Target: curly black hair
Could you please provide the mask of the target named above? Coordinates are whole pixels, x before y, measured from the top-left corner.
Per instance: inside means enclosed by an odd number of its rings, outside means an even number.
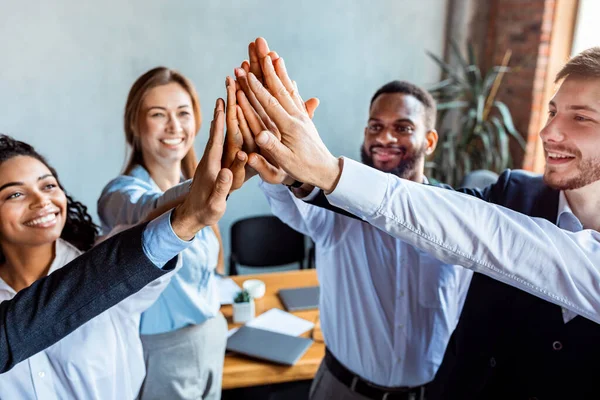
[[[87,211],[87,207],[74,199],[66,193],[58,178],[56,171],[50,166],[43,156],[36,152],[34,148],[30,145],[6,135],[0,133],[0,164],[1,164],[17,156],[26,156],[34,158],[43,163],[51,172],[56,179],[60,188],[64,191],[67,199],[67,217],[66,222],[61,234],[61,238],[83,251],[89,250],[93,245],[99,230],[98,226],[94,224],[91,217]],[[4,256],[0,250],[0,265],[5,262]]]

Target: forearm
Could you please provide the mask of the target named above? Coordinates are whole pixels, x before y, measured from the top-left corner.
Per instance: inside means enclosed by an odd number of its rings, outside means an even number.
[[[486,203],[473,197],[400,179],[346,160],[349,175],[345,176],[344,171],[336,190],[328,197],[331,203],[359,216],[380,229],[431,254],[444,262],[461,265],[531,293],[546,300],[560,305],[595,321],[600,322],[600,288],[597,284],[600,280],[600,234],[592,231],[573,233],[562,230],[544,219],[532,218],[505,208]],[[359,190],[349,182],[358,178],[352,174],[358,170],[362,184]]]
[[[119,183],[108,186],[102,194],[98,202],[98,212],[103,224],[111,229],[117,225],[131,225],[139,223],[143,221],[149,221],[179,204],[189,191],[191,181],[188,180],[177,185],[163,193],[151,188],[151,186],[142,186],[142,182],[128,182],[124,184]]]

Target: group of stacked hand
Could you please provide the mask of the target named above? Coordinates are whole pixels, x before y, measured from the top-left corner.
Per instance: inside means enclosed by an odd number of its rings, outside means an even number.
[[[228,76],[226,80],[227,104],[220,98],[216,101],[209,139],[202,158],[197,167],[189,194],[175,212],[184,215],[194,215],[195,221],[189,221],[191,226],[216,224],[225,212],[227,195],[242,186],[248,179],[257,174],[267,183],[303,184],[304,191],[315,186],[328,192],[333,190],[341,172],[340,161],[330,153],[322,141],[312,121],[312,117],[319,103],[318,99],[312,98],[305,102],[300,96],[296,82],[289,78],[283,59],[275,51],[270,51],[266,40],[260,38],[249,44],[249,61],[245,60],[235,71],[235,80]],[[187,209],[203,211],[194,213],[183,212]]]

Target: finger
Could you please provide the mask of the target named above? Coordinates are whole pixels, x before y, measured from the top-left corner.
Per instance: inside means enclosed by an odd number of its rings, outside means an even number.
[[[271,130],[277,134],[279,133],[277,128],[264,109],[250,88],[248,81],[248,76],[243,70],[239,69],[236,72],[236,76],[238,79],[245,95],[251,106],[258,115],[263,124],[265,128],[260,129],[260,131],[252,130],[256,134],[263,130]],[[249,114],[245,114],[246,118],[249,118]],[[246,111],[245,107],[243,111]]]
[[[275,166],[270,163],[261,155],[256,153],[251,153],[248,158],[248,163],[260,176],[262,180],[268,183],[273,184],[280,184],[284,182],[287,176],[287,174],[281,169]]]
[[[273,63],[280,58],[277,52],[273,51],[270,51],[268,54],[268,56],[272,58]]]
[[[262,63],[265,82],[270,92],[287,112],[293,115],[299,110],[305,110],[303,106],[299,109],[295,104],[290,94],[276,74],[271,58],[267,56]]]
[[[245,180],[245,166],[248,160],[248,157],[244,151],[238,151],[229,169],[231,170],[233,178],[231,187],[231,191],[239,189],[243,184]]]
[[[260,63],[260,59],[257,53],[256,44],[255,42],[251,42],[248,47],[248,53],[250,62],[249,63],[249,72],[253,73],[262,83],[263,80],[262,69]]]
[[[308,99],[305,103],[305,107],[309,117],[313,120],[314,114],[320,103],[319,99],[317,98],[310,98],[312,99]]]
[[[263,150],[267,151],[272,158],[273,162],[280,166],[285,170],[288,163],[293,162],[293,153],[274,136],[271,132],[267,131],[262,131],[256,138],[256,142],[259,147]]]
[[[255,40],[255,50],[258,58],[261,60],[269,54],[270,50],[267,42],[264,38],[260,37]]]
[[[230,192],[233,180],[232,172],[228,169],[224,168],[219,171],[211,194],[208,199],[209,210],[218,215],[215,216],[220,219],[225,210],[227,197]]]
[[[237,151],[241,150],[243,143],[243,139],[239,130],[238,125],[236,103],[236,94],[234,80],[230,77],[226,77],[226,83],[227,97],[226,116],[227,134],[226,132],[225,142],[224,167],[226,167],[230,165],[235,157]]]
[[[245,70],[247,74],[249,71],[250,73],[250,64],[248,60],[244,60],[241,65],[241,68]]]
[[[269,118],[273,121],[276,126],[282,127],[289,123],[291,118],[290,114],[279,102],[276,97],[270,94],[268,90],[256,79],[253,74],[249,74],[249,84],[252,91],[264,109]]]
[[[280,58],[273,62],[274,68],[277,75],[281,81],[283,85],[291,96],[296,106],[300,110],[304,110],[305,108],[304,102],[298,92],[297,87],[294,83],[289,77],[283,58]]]
[[[238,91],[238,107],[240,107],[244,116],[244,119],[249,127],[253,135],[254,136],[267,129],[265,125],[255,110],[250,103],[248,99],[243,91]]]
[[[237,105],[236,108],[238,122],[240,131],[243,138],[243,150],[249,153],[256,151],[257,147],[254,140],[254,136],[244,116],[243,111],[239,105]]]
[[[205,148],[203,159],[207,160],[209,170],[215,168],[215,174],[221,167],[221,161],[223,153],[224,133],[224,101],[220,97],[216,102],[213,119],[209,135],[209,139]]]

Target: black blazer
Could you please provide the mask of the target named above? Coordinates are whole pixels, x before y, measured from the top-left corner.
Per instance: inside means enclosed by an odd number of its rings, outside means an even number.
[[[457,328],[451,338],[442,364],[435,379],[428,390],[428,400],[447,399],[508,399],[513,400],[534,398],[541,399],[587,399],[600,397],[600,388],[596,366],[600,358],[600,325],[579,316],[564,325],[560,307],[508,285],[499,282],[480,274],[475,274],[473,278]],[[501,175],[496,183],[482,190],[464,189],[460,191],[531,216],[544,218],[556,224],[559,192],[545,185],[541,177],[522,171],[507,170]],[[340,210],[328,204],[326,197],[321,194],[312,203],[336,211]]]
[[[145,223],[113,236],[48,276],[37,281],[29,287],[20,291],[13,299],[0,303],[0,373],[6,372],[18,363],[54,344],[88,321],[139,290],[152,281],[175,268],[175,258],[162,269],[157,268],[147,257],[142,248],[142,235]]]

